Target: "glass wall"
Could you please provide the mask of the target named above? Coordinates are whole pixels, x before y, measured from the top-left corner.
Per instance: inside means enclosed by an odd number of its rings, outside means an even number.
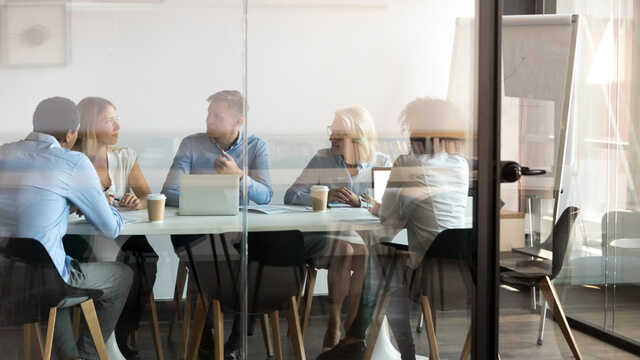
[[[35,108],[42,100],[59,95],[79,104],[81,128],[61,131],[64,136],[39,138],[66,147],[77,134],[88,176],[80,185],[98,191],[82,206],[66,195],[56,194],[62,205],[61,222],[43,232],[67,234],[66,253],[81,262],[88,275],[87,263],[126,262],[133,271],[133,289],[113,335],[104,333],[109,356],[183,358],[186,352],[212,358],[214,349],[241,358],[256,358],[281,351],[284,358],[315,358],[340,342],[379,358],[435,354],[436,348],[426,335],[437,325],[439,355],[447,359],[471,351],[471,320],[475,294],[475,235],[468,230],[474,222],[476,145],[476,1],[304,0],[174,0],[37,2],[0,0],[2,20],[0,143],[7,146],[30,135]],[[14,274],[15,263],[30,261],[15,254],[3,259],[2,358],[23,358],[21,327],[26,313],[21,307],[25,287],[37,283]],[[0,235],[40,238],[41,234],[22,230],[42,226],[35,217],[25,226],[13,217],[0,225]],[[91,210],[102,205],[105,197],[115,208],[108,218],[123,224],[115,241]],[[15,194],[24,192],[25,181],[0,190],[3,217]],[[60,357],[94,357],[93,352],[62,350],[59,329],[52,351]],[[5,152],[0,159],[3,181],[21,173]],[[166,206],[162,222],[153,222],[154,196],[163,193]],[[63,264],[59,274],[64,280],[76,263],[57,252],[53,260]],[[190,186],[185,174],[217,174]],[[45,175],[42,191],[58,179],[57,169]],[[236,175],[233,184],[224,186],[220,174]],[[251,338],[256,319],[264,326]],[[233,216],[213,216],[230,207]],[[261,341],[270,326],[273,341]],[[79,217],[72,204],[87,216]]]
[[[630,2],[606,1],[594,3],[566,1],[558,3],[558,13],[579,13],[581,17],[568,131],[567,154],[561,206],[575,205],[582,209],[565,262],[565,269],[556,282],[562,284],[562,295],[567,315],[586,324],[637,344],[640,336],[635,326],[624,319],[633,318],[638,307],[637,274],[639,259],[636,247],[638,208],[637,177],[638,151],[637,122],[637,105],[633,100],[637,93],[638,83],[635,68],[638,53],[637,40],[637,4]]]

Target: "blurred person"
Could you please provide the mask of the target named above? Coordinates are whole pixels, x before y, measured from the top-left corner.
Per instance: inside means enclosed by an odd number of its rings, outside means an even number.
[[[109,204],[113,197],[105,196],[94,168],[88,158],[83,154],[70,150],[76,142],[80,121],[76,105],[70,99],[55,97],[40,101],[33,116],[33,131],[24,140],[0,146],[0,236],[33,238],[42,243],[50,255],[61,277],[71,286],[103,290],[103,296],[93,299],[104,340],[109,338],[125,303],[132,280],[131,270],[121,263],[80,263],[66,254],[61,240],[66,232],[69,214],[76,209],[81,211],[100,236],[109,239],[117,238],[123,223],[120,213]],[[77,344],[74,339],[69,308],[58,309],[55,325],[54,343],[57,354],[63,359],[98,358],[92,339],[86,326],[82,326]]]
[[[247,151],[245,156],[243,149],[244,141],[241,129],[244,119],[243,111],[244,97],[238,90],[224,90],[207,97],[209,105],[206,120],[206,132],[190,135],[183,139],[176,154],[162,189],[162,193],[166,195],[166,206],[179,207],[179,177],[186,174],[227,174],[239,176],[241,193],[246,180],[248,200],[260,205],[269,203],[273,194],[268,165],[268,153],[267,144],[261,139],[251,134],[247,134]],[[240,315],[236,315],[232,331],[225,345],[224,359],[236,359],[240,358],[241,342],[241,328]],[[211,318],[207,316],[199,352],[200,357],[209,358],[213,356],[213,339]],[[191,235],[172,236],[173,248],[178,249],[178,244],[195,241],[205,235]],[[245,165],[248,171],[245,181],[243,169]],[[249,322],[254,323],[256,317],[250,317]],[[242,205],[242,193],[240,195]],[[189,286],[193,287],[192,281]]]
[[[403,271],[399,271],[391,290],[391,298],[387,315],[403,360],[415,359],[415,350],[409,322],[409,305],[403,287],[411,277],[420,276],[421,262],[430,245],[438,234],[444,230],[464,227],[469,181],[469,167],[467,161],[459,154],[467,129],[466,120],[452,103],[427,97],[414,100],[405,107],[400,116],[401,126],[409,132],[412,153],[398,157],[394,163],[381,204],[372,200],[371,212],[379,216],[382,224],[391,228],[406,227],[409,249]],[[363,290],[357,315],[345,338],[336,347],[320,355],[317,359],[362,359],[366,346],[375,346],[375,344],[365,344],[366,332],[370,325],[377,300],[377,290],[384,280],[378,263],[367,268],[368,277]],[[377,255],[370,262],[376,263]]]
[[[104,192],[114,197],[113,206],[133,210],[144,209],[148,206],[146,199],[151,191],[138,163],[138,156],[135,150],[125,147],[116,146],[119,136],[120,126],[115,105],[107,99],[96,97],[86,97],[77,104],[80,117],[80,128],[77,142],[72,149],[84,153],[90,160],[97,173]],[[139,254],[144,254],[144,272],[138,265],[135,258],[130,258],[127,264],[134,272],[134,280],[125,306],[115,328],[116,341],[123,356],[128,360],[140,360],[139,352],[128,344],[128,338],[132,331],[137,331],[155,282],[158,257],[144,235],[117,239],[122,245],[117,259],[124,261],[126,250]],[[81,236],[66,236],[64,240],[65,248],[68,253],[80,252],[89,247]],[[77,258],[82,261],[88,261],[87,255],[79,253]]]
[[[310,206],[312,202],[310,190],[313,185],[324,185],[329,187],[328,204],[345,204],[352,207],[362,207],[366,203],[359,197],[371,187],[372,178],[371,167],[388,167],[392,165],[389,156],[375,150],[377,134],[371,114],[364,107],[350,107],[335,111],[333,123],[328,128],[328,132],[331,148],[319,150],[286,193],[284,203]],[[323,341],[323,350],[327,350],[335,346],[340,340],[340,312],[347,293],[350,297],[347,315],[344,326],[346,332],[356,315],[368,256],[368,251],[361,238],[354,232],[335,231],[330,233],[322,232],[305,234],[305,249],[308,257],[316,268],[328,269],[329,320]]]

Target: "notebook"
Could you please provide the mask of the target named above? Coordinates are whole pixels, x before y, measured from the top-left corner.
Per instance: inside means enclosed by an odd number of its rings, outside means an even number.
[[[373,197],[377,202],[381,202],[384,194],[391,171],[391,167],[372,167],[372,181]]]
[[[236,215],[239,211],[239,177],[236,175],[181,175],[179,182],[179,215]]]

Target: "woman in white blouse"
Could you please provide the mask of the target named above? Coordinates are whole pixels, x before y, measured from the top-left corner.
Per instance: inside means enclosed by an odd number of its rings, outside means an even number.
[[[133,149],[117,146],[120,127],[115,106],[108,100],[97,97],[88,97],[78,102],[78,109],[81,119],[81,123],[77,141],[73,150],[80,151],[87,155],[96,170],[105,193],[111,199],[113,206],[127,208],[134,210],[147,208],[147,196],[151,193],[150,189],[137,161],[137,154]],[[134,258],[129,265],[134,271],[134,281],[126,304],[115,328],[116,339],[123,355],[129,360],[140,358],[138,352],[129,346],[127,340],[130,333],[138,328],[145,304],[153,287],[155,280],[157,256],[144,236],[133,236],[126,240],[121,249],[130,250],[138,254],[144,254],[145,260],[145,273],[140,273],[140,267],[136,265]],[[123,259],[122,251],[118,258]]]

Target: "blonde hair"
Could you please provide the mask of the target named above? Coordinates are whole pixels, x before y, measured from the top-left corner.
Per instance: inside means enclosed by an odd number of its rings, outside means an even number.
[[[73,150],[79,151],[85,154],[90,154],[94,152],[97,146],[97,139],[95,131],[95,127],[99,116],[108,106],[112,106],[115,110],[115,105],[108,100],[98,97],[88,97],[81,100],[77,105],[78,111],[80,115],[80,127],[77,141],[73,148]]]
[[[460,154],[463,145],[465,133],[468,132],[467,124],[462,114],[454,104],[448,101],[424,97],[422,98],[417,98],[405,106],[400,115],[399,121],[403,130],[411,133],[412,152],[420,154],[432,154],[440,152],[445,152],[451,154]]]
[[[335,111],[335,119],[341,121],[347,133],[354,144],[356,156],[356,163],[363,164],[372,160],[375,154],[375,147],[377,140],[377,133],[372,116],[367,109],[357,106],[340,109]]]

